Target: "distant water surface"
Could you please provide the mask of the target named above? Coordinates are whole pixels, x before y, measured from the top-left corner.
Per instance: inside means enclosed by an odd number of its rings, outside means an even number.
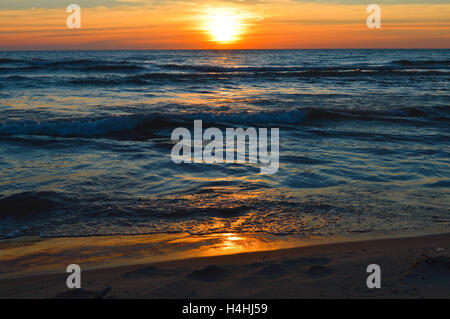
[[[273,235],[340,235],[440,228],[450,226],[450,50],[251,50],[247,51],[144,51],[0,52],[0,238],[32,235],[45,237],[170,233],[210,234],[220,232],[241,233],[265,233]],[[280,127],[280,169],[275,175],[261,175],[257,164],[174,164],[170,159],[172,130],[180,126],[192,128],[194,119],[202,119],[204,127]]]

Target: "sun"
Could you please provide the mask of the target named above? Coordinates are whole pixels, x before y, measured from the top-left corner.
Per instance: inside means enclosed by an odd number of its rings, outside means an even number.
[[[241,35],[243,31],[243,24],[239,15],[234,13],[230,10],[224,9],[217,9],[210,12],[206,19],[206,23],[205,28],[210,36],[212,41],[223,44],[231,43],[239,40]]]

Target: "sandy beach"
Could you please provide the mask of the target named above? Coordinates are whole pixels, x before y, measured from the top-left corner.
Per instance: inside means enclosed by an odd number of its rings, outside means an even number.
[[[28,276],[0,280],[0,298],[190,298],[366,298],[450,298],[450,233],[441,234],[404,238],[381,239],[344,243],[324,244],[295,248],[168,261],[128,266],[120,266],[86,271],[82,272],[82,289],[66,289],[66,274],[62,273]],[[381,268],[381,289],[368,289],[366,285],[367,274],[366,269],[369,264],[378,264]]]
[[[145,317],[163,313],[165,318],[251,317],[281,318],[300,317],[304,312],[299,299],[362,299],[450,299],[450,1],[381,1],[377,3],[342,0],[328,1],[229,1],[82,0],[74,3],[61,1],[3,0],[0,4],[0,299],[43,299],[47,300],[76,299],[143,299]],[[81,308],[68,306],[60,314]]]

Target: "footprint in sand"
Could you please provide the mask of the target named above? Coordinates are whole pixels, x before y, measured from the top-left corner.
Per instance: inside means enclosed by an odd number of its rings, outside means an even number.
[[[284,268],[277,264],[273,264],[267,266],[256,272],[253,276],[258,278],[271,279],[277,278],[283,276],[286,272]]]
[[[437,283],[450,287],[450,258],[443,256],[433,257],[426,257],[417,261],[411,268],[409,272],[401,280],[406,283],[413,283],[418,280],[424,280],[428,282]]]
[[[319,265],[322,266],[329,264],[332,260],[330,258],[322,257],[300,257],[302,258],[290,259],[289,259],[283,262],[283,266],[287,268],[293,268],[297,269],[300,267]]]
[[[316,265],[309,267],[307,271],[306,272],[307,275],[312,278],[320,278],[328,276],[332,274],[333,272],[330,268],[319,265]]]
[[[194,271],[187,275],[185,276],[188,278],[201,281],[220,281],[226,278],[229,274],[229,272],[215,265],[210,265],[203,269]]]

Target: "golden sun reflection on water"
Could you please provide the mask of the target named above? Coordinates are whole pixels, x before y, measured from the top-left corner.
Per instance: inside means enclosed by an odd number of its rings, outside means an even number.
[[[223,238],[224,238],[222,244],[222,250],[226,251],[227,250],[231,250],[235,251],[240,249],[239,248],[242,244],[242,240],[243,242],[244,238],[236,235],[227,233],[228,234],[222,234]]]
[[[260,233],[243,234],[239,233],[222,233],[199,235],[192,235],[184,233],[176,234],[160,234],[125,236],[107,236],[76,238],[53,238],[45,239],[34,237],[23,237],[14,239],[0,240],[0,279],[5,279],[36,274],[55,273],[64,273],[67,265],[77,263],[85,270],[144,264],[201,257],[207,257],[283,249],[329,243],[335,243],[362,240],[358,237],[342,237],[338,236],[326,237],[278,236]],[[381,234],[378,238],[384,238]]]
[[[68,264],[77,263],[84,269],[92,269],[184,259],[234,254],[287,248],[305,245],[305,239],[286,236],[281,237],[259,234],[247,234],[225,233],[197,235],[182,234],[160,234],[129,236],[109,236],[77,238],[52,238],[48,239],[34,238],[20,238],[0,241],[0,269],[2,269],[1,279],[33,274],[62,272]]]

